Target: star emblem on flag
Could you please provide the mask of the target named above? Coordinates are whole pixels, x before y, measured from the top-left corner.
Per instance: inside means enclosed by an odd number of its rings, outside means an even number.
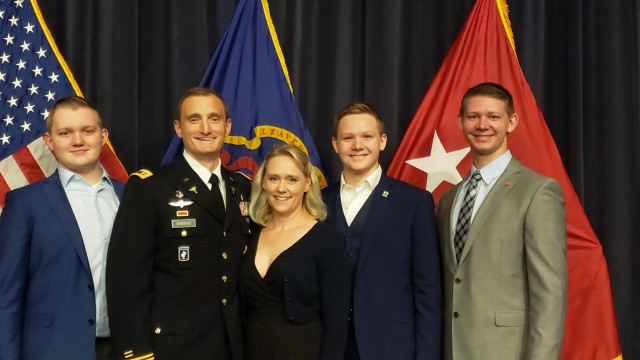
[[[426,190],[432,192],[444,181],[454,185],[462,181],[462,177],[457,169],[458,165],[470,151],[469,147],[449,152],[446,151],[436,131],[433,138],[430,156],[407,160],[406,163],[428,174],[426,185]]]

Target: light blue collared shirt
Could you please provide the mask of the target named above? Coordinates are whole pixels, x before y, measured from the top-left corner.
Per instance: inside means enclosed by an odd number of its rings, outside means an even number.
[[[88,184],[82,177],[59,165],[58,170],[60,179],[74,214],[82,236],[92,275],[96,306],[96,337],[109,337],[110,335],[106,296],[105,274],[107,251],[113,223],[119,204],[119,200],[114,190],[112,183],[104,169],[100,181],[96,184]]]
[[[482,168],[480,171],[482,179],[478,184],[476,196],[471,217],[471,224],[478,210],[486,197],[495,184],[497,180],[505,170],[512,157],[511,153],[508,149],[505,153]],[[459,188],[455,198],[454,205],[451,216],[451,238],[454,242],[455,230],[459,214],[471,177],[470,175],[477,170],[472,163],[471,171]]]

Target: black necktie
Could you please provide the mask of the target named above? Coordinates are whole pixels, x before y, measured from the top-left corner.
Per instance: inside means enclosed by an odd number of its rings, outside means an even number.
[[[476,170],[473,174],[466,192],[459,214],[456,226],[454,240],[457,261],[459,262],[464,247],[471,223],[471,217],[476,197],[478,183],[482,178],[480,172]]]
[[[222,196],[219,185],[219,180],[216,174],[212,173],[209,182],[212,184],[211,191],[215,200],[215,205],[217,210],[223,219],[226,212]]]

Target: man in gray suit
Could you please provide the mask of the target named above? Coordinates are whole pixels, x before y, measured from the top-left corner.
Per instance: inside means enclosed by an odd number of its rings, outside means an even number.
[[[518,123],[511,94],[499,84],[483,83],[468,90],[464,95],[458,117],[459,125],[471,149],[473,164],[469,175],[459,184],[443,195],[439,202],[438,220],[440,235],[445,293],[445,318],[444,349],[445,359],[534,359],[549,360],[559,358],[563,338],[567,297],[566,228],[564,200],[561,188],[558,183],[525,167],[512,156],[507,145],[508,134],[515,130]]]

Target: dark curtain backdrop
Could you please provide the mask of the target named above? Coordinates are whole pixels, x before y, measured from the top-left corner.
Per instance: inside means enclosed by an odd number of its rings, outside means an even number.
[[[640,198],[640,146],[637,140],[640,136],[640,0],[510,0],[511,16],[519,59],[559,149],[569,175],[602,244],[608,261],[624,357],[640,360],[640,228],[635,200]],[[389,145],[381,160],[386,168],[440,64],[472,7],[474,1],[418,0],[393,1],[375,0],[270,0],[271,14],[286,58],[299,107],[318,148],[329,180],[339,178],[339,163],[330,145],[332,117],[341,106],[358,99],[375,105],[388,125]],[[198,83],[235,9],[236,0],[143,1],[137,0],[90,1],[82,0],[40,0],[40,6],[52,32],[86,96],[99,107],[119,157],[129,171],[158,164],[171,138],[175,103],[184,90]]]

